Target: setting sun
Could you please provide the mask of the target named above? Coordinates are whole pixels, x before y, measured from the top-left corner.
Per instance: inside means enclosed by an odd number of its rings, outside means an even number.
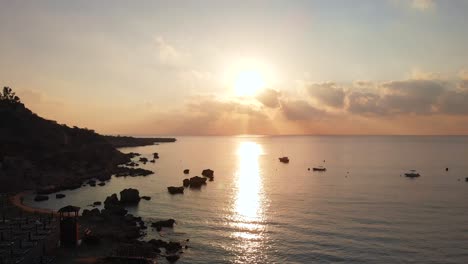
[[[246,71],[241,71],[237,76],[235,80],[234,88],[237,95],[240,96],[249,96],[253,95],[265,86],[265,82],[263,77],[262,74],[254,70],[244,70]]]

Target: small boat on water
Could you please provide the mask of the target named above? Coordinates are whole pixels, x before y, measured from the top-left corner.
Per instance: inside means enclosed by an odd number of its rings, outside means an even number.
[[[313,167],[313,171],[319,171],[323,172],[326,171],[326,168],[322,166],[318,166],[320,167]]]
[[[280,162],[285,163],[289,163],[289,158],[287,157],[280,157],[279,160]]]
[[[422,176],[415,170],[411,170],[408,172],[404,173],[405,176],[411,178],[416,178]]]

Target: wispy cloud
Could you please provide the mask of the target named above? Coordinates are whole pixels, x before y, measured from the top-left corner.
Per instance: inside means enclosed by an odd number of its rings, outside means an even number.
[[[188,54],[185,53],[181,51],[174,46],[167,42],[163,37],[159,36],[155,38],[155,44],[157,49],[158,57],[160,63],[165,65],[176,66],[185,63],[185,59],[187,59]]]
[[[411,0],[411,7],[418,10],[423,11],[433,10],[436,6],[435,0]]]

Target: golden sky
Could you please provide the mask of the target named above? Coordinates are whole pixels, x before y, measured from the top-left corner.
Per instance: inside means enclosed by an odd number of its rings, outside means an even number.
[[[468,37],[466,33],[468,1],[409,0],[351,1],[192,1],[179,2],[171,1],[61,1],[0,1],[0,78],[2,85],[12,87],[29,108],[46,118],[70,125],[92,128],[100,133],[146,135],[327,134],[468,134]]]

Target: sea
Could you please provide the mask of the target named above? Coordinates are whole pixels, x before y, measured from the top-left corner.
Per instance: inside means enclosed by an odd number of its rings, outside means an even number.
[[[141,200],[137,206],[128,207],[129,212],[144,219],[147,223],[172,218],[176,220],[174,228],[157,232],[149,227],[145,240],[154,238],[175,241],[189,241],[178,263],[468,263],[468,181],[468,137],[458,136],[252,136],[208,137],[178,137],[176,142],[141,147],[121,148],[122,152],[137,152],[150,159],[155,151],[161,157],[155,162],[140,166],[156,173],[145,177],[113,177],[105,186],[87,187],[65,192],[66,198],[57,200],[53,194],[48,201],[35,203],[30,195],[23,202],[34,207],[57,209],[70,204],[89,209],[94,201],[103,201],[109,195],[127,188],[137,188],[141,195],[152,196],[150,201]],[[172,195],[167,192],[167,186],[182,186],[182,179],[200,175],[203,169],[214,169],[214,179],[198,190],[186,189],[184,194]],[[414,169],[422,176],[409,179],[403,174]],[[278,157],[289,156],[289,164],[281,163]],[[312,171],[317,166],[325,166],[326,172]],[[183,175],[183,169],[190,169],[190,175]],[[161,258],[159,263],[167,263]]]

